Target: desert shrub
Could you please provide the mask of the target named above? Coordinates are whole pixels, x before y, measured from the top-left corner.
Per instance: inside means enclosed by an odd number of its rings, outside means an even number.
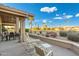
[[[57,37],[57,33],[55,32],[51,32],[51,37],[55,37],[53,38]]]
[[[29,32],[29,29],[25,29],[25,32]]]
[[[79,42],[79,35],[76,33],[70,33],[72,34],[68,34],[67,37],[68,39],[76,42]]]
[[[46,37],[53,37],[53,38],[57,37],[57,33],[55,32],[47,32],[46,35]]]
[[[67,31],[67,35],[72,34],[78,34],[79,36],[79,32],[77,31]]]
[[[59,34],[60,36],[65,37],[67,36],[67,31],[60,31]]]

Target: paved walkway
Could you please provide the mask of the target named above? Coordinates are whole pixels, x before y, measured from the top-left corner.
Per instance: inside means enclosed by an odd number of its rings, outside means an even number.
[[[3,56],[31,56],[36,54],[33,52],[33,48],[32,51],[28,51],[27,48],[31,49],[26,45],[26,42],[22,43],[18,43],[18,41],[16,40],[12,40],[14,41],[1,42],[0,43],[0,55]]]
[[[17,40],[12,40],[14,41],[1,42],[0,43],[0,55],[5,56],[36,56],[37,55],[34,51],[33,53],[34,49],[34,48],[28,51],[29,50],[25,50],[30,47],[28,46],[27,45],[24,41],[24,43],[17,43]],[[77,56],[77,54],[76,54],[70,50],[60,47],[53,45],[52,44],[53,49],[52,47],[54,56]],[[31,39],[33,39],[32,37]],[[44,43],[46,43],[45,41]]]

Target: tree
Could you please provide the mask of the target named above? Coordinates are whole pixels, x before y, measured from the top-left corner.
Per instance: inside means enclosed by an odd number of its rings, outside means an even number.
[[[30,20],[30,33],[32,28],[32,23],[34,19],[34,16],[28,16],[28,20]]]

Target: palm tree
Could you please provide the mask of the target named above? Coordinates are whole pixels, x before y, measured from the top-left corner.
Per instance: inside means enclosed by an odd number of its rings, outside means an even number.
[[[28,16],[28,20],[30,20],[30,33],[32,28],[32,23],[34,20],[34,16]]]
[[[30,20],[30,32],[32,28],[32,20]]]

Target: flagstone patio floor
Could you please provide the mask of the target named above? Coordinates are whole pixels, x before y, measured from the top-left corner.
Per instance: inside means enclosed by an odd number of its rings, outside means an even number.
[[[0,55],[3,56],[37,56],[37,54],[33,51],[35,51],[33,47],[33,49],[29,49],[32,50],[28,52],[26,49],[30,47],[26,45],[28,44],[26,42],[18,43],[18,40],[12,40],[10,41],[6,41],[0,42]],[[77,56],[77,54],[72,51],[58,46],[54,45],[52,45],[53,55],[56,56]],[[31,39],[33,39],[32,37]],[[45,41],[44,43],[46,43]],[[47,44],[48,44],[48,43],[47,42]]]

